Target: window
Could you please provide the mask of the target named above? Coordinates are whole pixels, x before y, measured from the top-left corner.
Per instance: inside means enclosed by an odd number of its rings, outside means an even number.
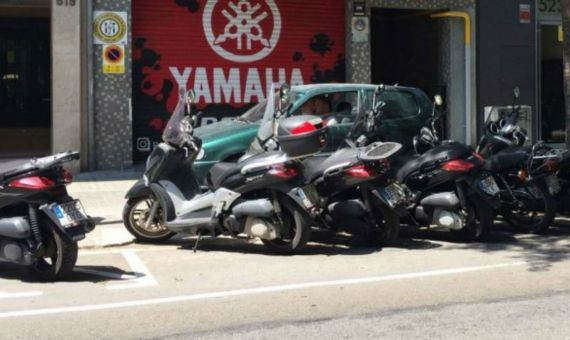
[[[387,90],[380,94],[379,99],[386,104],[384,107],[383,112],[386,118],[395,119],[408,117],[417,115],[420,110],[419,106],[413,94],[409,92],[401,90]],[[372,90],[367,93],[367,102],[372,103],[374,94]]]
[[[358,91],[350,91],[348,92],[333,92],[316,95],[313,96],[304,102],[294,113],[294,115],[298,115],[305,114],[321,116],[329,116],[333,115],[338,118],[340,118],[340,122],[352,122],[356,117],[358,113]]]

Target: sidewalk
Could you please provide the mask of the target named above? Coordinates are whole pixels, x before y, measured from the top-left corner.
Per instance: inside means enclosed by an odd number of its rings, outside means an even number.
[[[127,169],[129,170],[102,171],[83,173],[76,175],[72,184],[68,186],[68,190],[71,196],[77,199],[80,199],[87,213],[97,220],[97,228],[92,232],[87,234],[86,238],[79,243],[79,248],[95,248],[116,246],[131,243],[134,239],[127,231],[123,225],[122,218],[122,211],[125,201],[124,196],[130,188],[138,179],[142,178],[142,172],[137,169]]]

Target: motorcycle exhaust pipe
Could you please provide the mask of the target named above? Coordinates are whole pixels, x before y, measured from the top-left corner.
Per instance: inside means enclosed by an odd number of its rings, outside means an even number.
[[[31,237],[31,228],[28,220],[24,217],[12,217],[8,218],[0,218],[0,236],[2,236],[14,239],[25,239]]]
[[[232,213],[237,217],[249,216],[264,217],[270,217],[274,214],[274,209],[273,205],[270,200],[266,199],[259,199],[257,200],[247,201],[237,205],[232,209]]]

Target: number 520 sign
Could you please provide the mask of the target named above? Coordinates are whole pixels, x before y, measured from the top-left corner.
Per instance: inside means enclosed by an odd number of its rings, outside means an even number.
[[[561,13],[561,0],[539,0],[538,6],[539,12],[544,13]]]

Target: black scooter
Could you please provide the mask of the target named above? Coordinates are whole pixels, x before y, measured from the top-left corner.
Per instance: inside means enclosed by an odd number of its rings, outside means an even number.
[[[548,148],[541,141],[532,146],[523,145],[528,139],[526,130],[519,125],[520,107],[516,105],[520,90],[514,88],[514,100],[511,111],[499,117],[490,113],[485,122],[485,132],[478,143],[477,152],[491,161],[493,174],[500,188],[501,209],[499,211],[506,221],[518,230],[525,232],[536,233],[545,232],[552,223],[556,212],[556,201],[553,196],[559,193],[560,187],[556,174],[560,161],[560,156],[553,152],[547,152]]]
[[[31,160],[7,162],[0,165],[0,259],[29,267],[34,276],[42,280],[54,280],[63,278],[73,270],[78,256],[77,242],[84,238],[86,234],[94,229],[95,224],[91,218],[87,216],[79,200],[74,199],[67,194],[66,185],[72,182],[72,175],[62,167],[64,163],[79,159],[79,153],[68,152]]]
[[[409,223],[421,226],[429,226],[434,225],[448,229],[456,234],[463,240],[468,242],[479,240],[483,235],[493,224],[495,208],[498,204],[497,196],[499,189],[493,177],[484,169],[487,163],[483,157],[476,153],[467,145],[453,141],[440,141],[435,125],[436,118],[436,106],[441,106],[441,97],[436,96],[432,118],[414,139],[414,145],[417,155],[410,157],[402,156],[399,161],[400,167],[395,174],[398,181],[406,185],[411,191],[410,199],[413,203],[409,207]]]
[[[149,242],[163,241],[177,233],[189,235],[208,236],[226,235],[234,237],[244,234],[251,238],[260,238],[267,247],[275,252],[288,254],[296,252],[303,248],[310,236],[310,219],[303,200],[306,196],[294,181],[299,177],[298,165],[300,160],[319,152],[325,145],[325,129],[321,119],[313,116],[299,116],[279,121],[279,115],[288,101],[288,86],[281,86],[279,106],[276,111],[271,95],[258,136],[260,140],[276,140],[282,150],[261,152],[249,154],[236,163],[219,163],[212,167],[207,178],[208,188],[200,187],[192,171],[192,165],[201,148],[201,141],[192,135],[195,118],[191,116],[189,105],[195,93],[181,89],[179,102],[167,125],[163,135],[164,142],[158,145],[149,156],[144,177],[127,194],[128,200],[125,206],[123,215],[125,226],[137,240]],[[269,129],[270,138],[262,136]]]
[[[305,192],[313,193],[318,203],[317,225],[327,229],[348,231],[350,233],[362,236],[364,240],[374,245],[386,246],[395,243],[399,234],[400,219],[397,211],[407,203],[405,189],[389,177],[390,159],[403,147],[399,143],[381,142],[378,133],[382,120],[382,110],[385,104],[376,98],[384,91],[384,86],[378,86],[374,96],[373,109],[366,112],[361,112],[346,139],[347,146],[326,157],[315,156],[304,161]]]

